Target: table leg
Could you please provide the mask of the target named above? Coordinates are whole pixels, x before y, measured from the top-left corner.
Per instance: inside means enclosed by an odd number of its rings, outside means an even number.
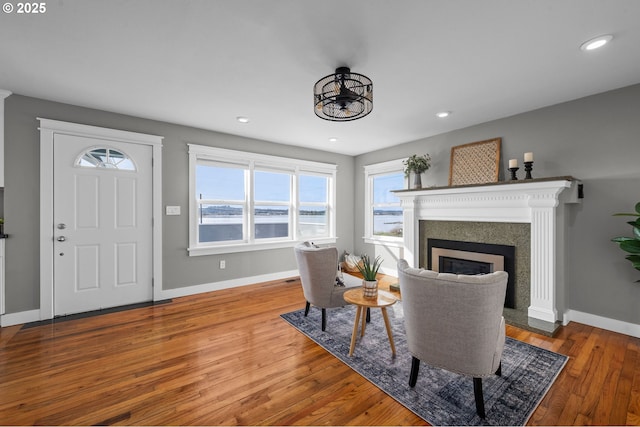
[[[392,354],[395,355],[396,353],[395,346],[389,321],[388,316],[386,309],[386,307],[381,307],[382,312],[387,332],[390,343]]]
[[[354,326],[352,334],[350,347],[349,356],[352,356],[355,348],[356,339],[359,325],[362,308],[361,306],[357,306],[355,319]]]
[[[366,311],[365,313],[366,308],[362,307],[361,316],[362,320],[361,333],[361,337],[364,337],[366,325]]]

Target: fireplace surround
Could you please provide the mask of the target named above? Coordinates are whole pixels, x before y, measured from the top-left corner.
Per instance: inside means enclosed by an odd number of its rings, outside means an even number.
[[[515,309],[515,247],[508,245],[429,238],[425,240],[427,244],[426,258],[427,262],[419,266],[440,272],[459,274],[487,274],[496,271],[506,271],[509,275],[504,306]]]
[[[571,176],[450,187],[436,187],[419,190],[402,190],[394,192],[402,202],[404,227],[403,240],[404,258],[413,266],[421,266],[419,229],[421,221],[493,222],[513,224],[528,224],[530,241],[529,278],[529,304],[526,312],[530,320],[554,323],[563,321],[564,316],[565,248],[567,213],[565,205],[580,202],[580,181]]]

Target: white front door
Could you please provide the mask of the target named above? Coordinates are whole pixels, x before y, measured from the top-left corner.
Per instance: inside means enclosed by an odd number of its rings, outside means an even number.
[[[53,293],[54,315],[58,316],[147,301],[153,298],[153,195],[152,146],[81,136],[55,134],[53,144],[53,227],[54,280]]]

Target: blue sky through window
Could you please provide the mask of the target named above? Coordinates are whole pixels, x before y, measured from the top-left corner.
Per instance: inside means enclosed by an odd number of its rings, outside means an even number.
[[[291,192],[290,188],[291,182],[291,174],[269,172],[259,171],[255,171],[255,182],[254,199],[257,201],[268,201],[289,202]]]
[[[244,170],[237,168],[219,167],[199,165],[196,168],[196,197],[204,199],[215,200],[244,200]]]
[[[327,201],[327,193],[328,179],[324,177],[305,175],[300,175],[299,180],[299,185],[300,201],[303,203],[309,203],[318,202],[322,203]]]
[[[200,253],[221,253],[228,245],[234,245],[233,253],[239,248],[238,243],[242,242],[243,251],[249,247],[261,247],[265,240],[288,241],[294,239],[323,238],[329,242],[335,240],[335,209],[332,202],[335,189],[335,165],[221,149],[190,144],[190,185],[194,186],[191,197],[194,209],[190,208],[190,249],[195,248]]]
[[[239,168],[222,167],[198,165],[196,169],[196,186],[197,198],[202,194],[202,199],[229,200],[244,200],[244,170]],[[255,201],[271,201],[286,202],[290,201],[290,191],[291,175],[282,173],[255,171]],[[373,200],[374,204],[389,203],[398,203],[399,199],[390,191],[403,189],[405,176],[401,173],[381,175],[374,177],[374,195]],[[328,181],[326,177],[300,174],[299,177],[300,203],[327,202]]]
[[[373,204],[390,203],[398,203],[401,201],[390,191],[403,189],[404,183],[404,173],[397,173],[395,174],[380,175],[374,177],[373,190],[374,191],[373,198]]]

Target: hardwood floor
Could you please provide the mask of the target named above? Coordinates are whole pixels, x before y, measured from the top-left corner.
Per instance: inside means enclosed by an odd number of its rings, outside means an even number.
[[[290,281],[277,281],[175,299],[170,303],[29,328],[9,327],[0,329],[0,425],[319,425],[425,425],[423,421],[282,320],[279,314],[305,307],[298,279]],[[640,424],[640,340],[572,322],[554,339],[512,327],[507,330],[509,336],[570,356],[570,360],[530,420],[530,425]]]

